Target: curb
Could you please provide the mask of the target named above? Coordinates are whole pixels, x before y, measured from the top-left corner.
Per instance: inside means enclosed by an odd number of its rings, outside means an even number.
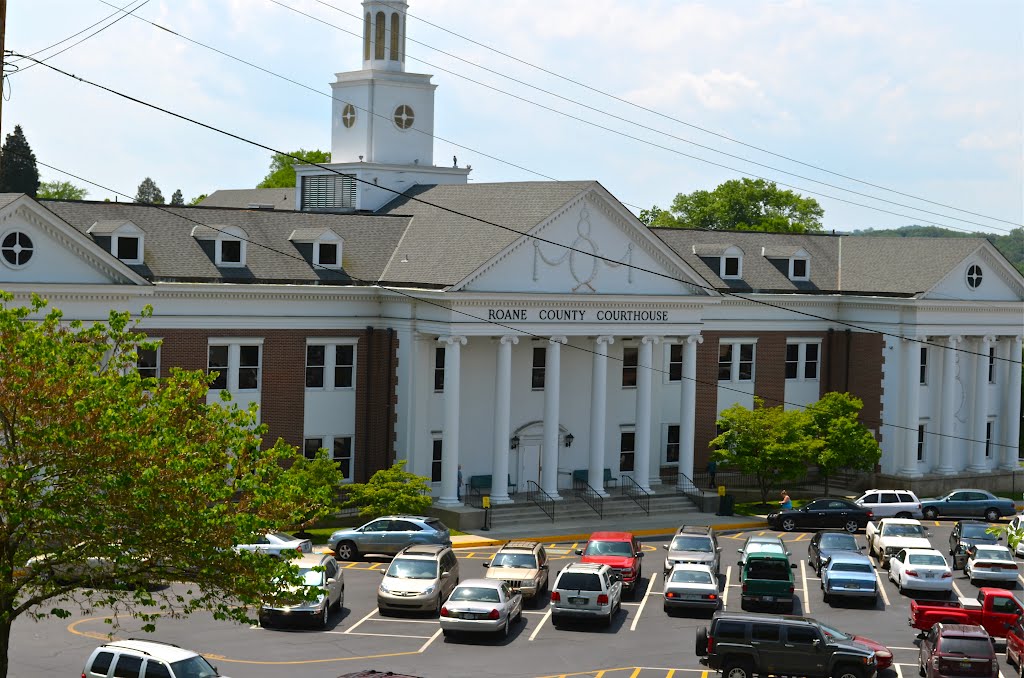
[[[477,538],[456,542],[459,537],[454,538],[452,547],[457,549],[466,548],[479,548],[502,545],[509,541],[516,540],[524,540],[548,543],[571,541],[587,541],[590,537],[590,532],[553,535],[526,535],[497,539],[487,538],[480,535],[466,535]],[[767,522],[763,520],[757,520],[739,523],[712,525],[716,532],[722,533],[762,528],[767,528]],[[656,528],[630,531],[634,535],[640,537],[667,536],[674,535],[678,529],[678,525],[664,528]]]

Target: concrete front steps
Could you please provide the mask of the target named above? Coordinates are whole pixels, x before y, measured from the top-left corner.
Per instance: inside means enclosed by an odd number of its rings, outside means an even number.
[[[561,525],[587,523],[613,522],[618,523],[632,519],[649,523],[652,519],[663,518],[667,526],[679,522],[686,514],[696,513],[698,509],[690,499],[668,487],[656,488],[656,493],[650,496],[650,516],[631,499],[613,490],[610,496],[603,499],[603,518],[599,517],[596,511],[581,499],[574,497],[571,492],[564,494],[561,501],[556,503],[554,511],[555,517],[554,521],[535,504],[517,496],[516,503],[492,506],[490,525],[496,531],[519,530],[536,531],[536,528],[557,528]]]

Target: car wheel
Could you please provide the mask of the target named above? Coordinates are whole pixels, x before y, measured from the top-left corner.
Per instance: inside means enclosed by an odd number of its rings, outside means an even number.
[[[440,617],[441,613],[442,603],[440,593],[437,598],[436,604],[434,610],[434,616]]]
[[[855,520],[848,520],[845,524],[844,529],[849,533],[853,534],[857,532],[859,528],[859,523]]]
[[[551,623],[553,627],[557,629],[558,628],[560,623],[561,623],[561,620],[559,616],[552,613],[551,618]]]
[[[986,521],[991,522],[996,522],[1001,518],[1001,514],[999,510],[994,508],[990,508],[985,511],[984,517]]]
[[[939,514],[938,510],[932,507],[930,507],[923,510],[923,517],[930,520],[936,520]]]
[[[827,603],[827,604],[831,602],[832,599],[830,594],[829,594],[823,590],[822,598],[823,596],[823,602]]]
[[[515,623],[521,623],[523,620],[523,610],[521,606],[514,620]]]
[[[329,622],[329,616],[330,614],[329,605],[325,605],[323,611],[318,620],[318,624],[319,628],[323,629],[327,627]]]
[[[445,638],[450,638],[454,636],[454,631],[446,629],[442,629],[442,633]]]
[[[335,548],[335,554],[337,559],[345,561],[350,561],[355,559],[358,554],[358,550],[353,542],[349,541],[340,541]]]
[[[918,675],[922,677],[926,676],[926,671],[925,671],[923,663],[922,664],[921,660],[919,655],[918,670]]]
[[[750,664],[741,662],[735,662],[725,666],[723,670],[723,678],[753,678],[753,672]]]
[[[504,625],[501,630],[501,639],[507,639],[509,635],[510,631],[510,621],[507,615]]]
[[[833,678],[863,678],[864,674],[863,670],[858,666],[850,664],[848,665],[840,666],[833,674]]]
[[[791,518],[784,518],[780,524],[782,530],[786,532],[792,532],[796,527],[796,523],[795,519]]]
[[[695,641],[695,655],[702,657],[708,655],[707,645],[708,643],[708,627],[703,627],[697,631]]]

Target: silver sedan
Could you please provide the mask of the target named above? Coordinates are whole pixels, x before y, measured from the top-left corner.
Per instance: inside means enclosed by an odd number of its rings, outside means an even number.
[[[523,598],[520,592],[512,590],[506,582],[482,579],[474,579],[461,582],[453,591],[441,609],[439,620],[444,635],[448,637],[457,632],[499,632],[503,639],[509,635],[511,624],[521,621],[523,608]]]
[[[715,612],[720,606],[721,600],[717,578],[709,566],[704,564],[684,564],[680,563],[675,565],[665,580],[663,592],[665,613],[670,613],[674,609],[701,609]]]
[[[312,543],[309,539],[301,539],[282,532],[272,532],[264,535],[259,535],[253,543],[247,544],[241,544],[234,547],[237,551],[249,551],[267,554],[279,557],[286,552],[294,552],[290,557],[297,557],[307,554],[311,554],[313,550]]]

